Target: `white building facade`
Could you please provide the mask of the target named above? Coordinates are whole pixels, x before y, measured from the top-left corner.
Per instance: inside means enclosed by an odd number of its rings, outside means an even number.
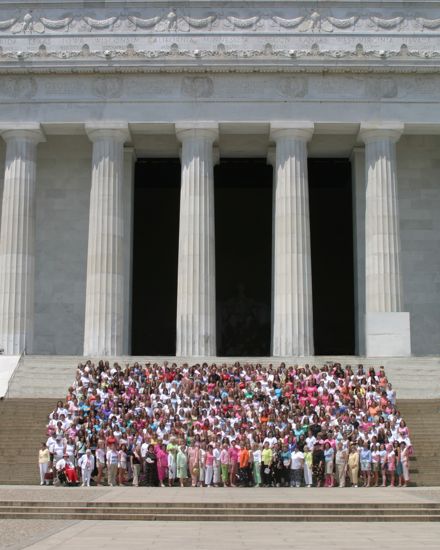
[[[135,159],[181,157],[181,175],[176,330],[177,356],[211,356],[216,354],[216,284],[214,205],[214,165],[223,157],[266,157],[273,166],[272,355],[281,357],[314,355],[313,295],[307,160],[314,157],[343,157],[351,160],[352,174],[356,354],[374,356],[440,355],[440,2],[277,1],[113,2],[33,2],[31,10],[14,1],[0,2],[0,179],[0,347],[11,356],[19,353],[115,356],[130,353],[131,283]]]

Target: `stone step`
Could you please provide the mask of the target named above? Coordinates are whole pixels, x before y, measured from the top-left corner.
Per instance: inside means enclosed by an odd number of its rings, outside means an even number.
[[[178,508],[197,510],[250,510],[255,509],[259,511],[272,510],[301,510],[305,509],[318,510],[373,510],[392,509],[435,511],[440,512],[440,503],[434,502],[367,502],[363,501],[351,502],[279,502],[259,502],[249,501],[232,503],[227,501],[207,502],[202,504],[196,500],[181,502],[176,501],[160,502],[153,502],[149,501],[139,502],[134,500],[124,501],[100,501],[83,499],[77,502],[73,501],[41,500],[0,500],[0,507],[7,508],[60,508],[103,509],[115,509],[174,510]],[[42,488],[43,492],[49,494],[53,491],[58,495],[60,489]],[[82,491],[93,491],[93,488],[81,488]],[[134,496],[139,490],[132,490]],[[253,492],[252,488],[249,488],[249,493]],[[65,491],[72,491],[66,487]],[[364,492],[360,490],[357,494]],[[195,490],[194,495],[199,491]],[[165,493],[168,488],[164,488]],[[296,492],[292,489],[292,493]]]
[[[306,521],[323,522],[343,521],[348,522],[406,522],[410,521],[425,522],[440,522],[440,512],[419,514],[413,513],[404,514],[400,513],[392,514],[388,512],[361,514],[356,511],[352,512],[341,511],[335,514],[330,514],[327,509],[320,513],[306,513],[300,514],[296,512],[290,514],[270,513],[228,513],[211,515],[203,512],[194,515],[188,514],[186,510],[181,513],[168,512],[145,512],[137,514],[118,512],[111,513],[107,512],[94,514],[71,512],[21,512],[16,510],[0,512],[0,519],[35,519],[40,520],[51,519],[81,521],[85,520],[142,521],[229,521],[252,522],[302,522]]]

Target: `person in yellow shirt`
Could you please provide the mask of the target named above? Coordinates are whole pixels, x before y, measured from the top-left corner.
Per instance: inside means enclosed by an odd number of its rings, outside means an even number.
[[[272,450],[269,446],[269,442],[265,442],[262,454],[262,478],[264,487],[270,486],[272,483],[272,468],[273,454]]]
[[[351,445],[348,460],[348,468],[350,480],[353,487],[358,487],[359,462],[360,461],[359,456],[358,449],[357,451],[356,445]]]
[[[50,459],[50,455],[49,450],[44,442],[43,442],[39,451],[38,464],[39,462],[40,485],[48,485],[49,481],[46,478],[46,474],[48,471],[48,467]]]

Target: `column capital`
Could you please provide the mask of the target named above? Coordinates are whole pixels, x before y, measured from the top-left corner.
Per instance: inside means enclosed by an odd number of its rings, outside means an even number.
[[[34,142],[36,144],[46,141],[45,135],[39,123],[0,123],[0,134],[6,142],[13,139],[22,139]]]
[[[275,121],[270,123],[270,141],[276,141],[281,138],[290,138],[308,142],[312,137],[314,130],[314,123],[310,121],[290,121],[286,122],[280,121]]]
[[[393,121],[384,121],[382,122],[360,122],[359,139],[365,143],[368,143],[373,141],[386,139],[395,142],[397,142],[401,136],[404,130],[404,123]]]
[[[276,147],[274,146],[269,146],[267,153],[266,159],[267,163],[268,164],[274,167],[275,166],[276,158]]]
[[[175,124],[176,137],[182,142],[186,139],[191,138],[203,138],[211,140],[213,142],[218,139],[219,131],[219,127],[218,123],[206,121],[194,122],[189,122],[183,121]]]
[[[127,122],[110,121],[106,122],[87,122],[85,125],[85,130],[89,139],[93,142],[105,139],[112,139],[124,143],[130,140],[131,136]]]

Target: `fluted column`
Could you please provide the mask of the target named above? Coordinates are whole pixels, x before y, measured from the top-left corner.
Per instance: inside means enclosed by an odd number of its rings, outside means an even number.
[[[401,254],[396,155],[396,144],[403,131],[403,125],[399,123],[386,123],[378,124],[362,123],[359,135],[365,144],[366,189],[365,226],[366,317],[366,347],[368,355],[408,355],[410,351],[409,314],[402,312],[403,302],[401,275]],[[381,336],[382,344],[377,346],[377,336]]]
[[[181,160],[182,164],[179,239],[177,310],[177,331],[176,356],[198,356],[215,355],[216,351],[215,239],[214,230],[214,188],[213,165],[213,144],[218,134],[218,125],[214,123],[190,124],[176,124],[176,133],[182,144]]]
[[[19,122],[8,129],[0,126],[2,136],[6,142],[6,155],[0,238],[0,348],[4,348],[4,354],[15,355],[25,352],[31,353],[33,343],[34,299],[35,243],[35,201],[37,144],[45,140],[39,124],[20,126]]]
[[[300,122],[288,126],[280,124],[271,124],[271,138],[276,144],[275,166],[274,221],[273,311],[272,352],[273,356],[302,356],[313,355],[314,350],[313,339],[313,313],[309,206],[307,159],[307,143],[313,134],[314,124],[306,122]]]
[[[123,172],[124,168],[123,153],[124,142],[129,138],[128,125],[123,123],[112,123],[105,125],[86,124],[86,131],[93,144],[92,174],[90,202],[85,319],[84,346],[84,355],[113,356],[123,353],[124,317],[124,282],[125,268],[123,258],[124,226],[123,189]]]

